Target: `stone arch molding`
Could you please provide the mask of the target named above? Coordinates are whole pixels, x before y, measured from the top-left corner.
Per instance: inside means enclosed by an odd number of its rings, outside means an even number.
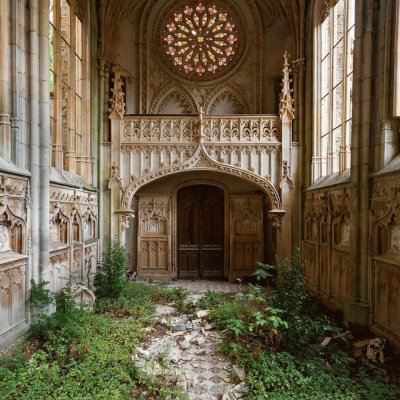
[[[189,114],[193,115],[198,113],[198,108],[191,94],[182,87],[178,85],[174,85],[170,84],[162,90],[159,93],[153,100],[150,109],[150,114],[161,114],[163,107],[167,104],[169,100],[173,100],[177,102],[181,107],[184,111],[185,114]]]
[[[182,164],[178,164],[152,171],[132,181],[128,186],[123,195],[121,209],[127,212],[132,212],[131,208],[131,204],[134,196],[139,189],[145,185],[167,175],[179,173],[184,171],[197,170],[203,170],[219,172],[238,177],[255,184],[268,195],[271,201],[272,208],[277,209],[281,209],[281,200],[277,191],[271,182],[253,173],[234,166],[221,163],[214,160],[209,156],[202,142],[193,156]]]
[[[205,102],[203,106],[205,113],[209,115],[214,115],[216,112],[216,108],[221,104],[225,103],[229,104],[234,107],[232,114],[250,114],[250,108],[246,99],[244,95],[237,89],[233,86],[229,84],[220,87],[218,87],[210,93]]]

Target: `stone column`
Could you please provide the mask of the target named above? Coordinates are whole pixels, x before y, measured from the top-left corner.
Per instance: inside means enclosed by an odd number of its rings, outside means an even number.
[[[40,0],[39,5],[39,69],[40,73],[39,88],[39,105],[40,141],[40,158],[39,162],[40,182],[40,206],[39,210],[40,230],[40,256],[39,260],[41,276],[43,280],[50,281],[49,260],[49,218],[50,212],[49,207],[50,195],[49,191],[50,171],[50,102],[48,73],[49,69],[49,0]]]
[[[40,277],[39,266],[39,252],[40,242],[39,237],[40,221],[39,217],[40,197],[40,173],[39,168],[40,158],[39,113],[39,39],[38,35],[39,29],[39,0],[31,0],[29,12],[29,39],[30,46],[29,50],[30,54],[30,73],[29,77],[30,89],[30,151],[30,159],[32,208],[31,215],[32,254],[32,264],[31,277],[38,282]]]
[[[344,316],[345,320],[361,325],[369,325],[368,290],[369,250],[369,186],[369,175],[371,120],[372,80],[373,20],[373,0],[359,2],[356,11],[356,33],[354,55],[353,109],[353,127],[351,151],[351,235],[352,239],[351,262],[348,275],[349,287],[348,297],[344,305]],[[367,19],[362,18],[366,15]]]
[[[0,3],[0,156],[4,158],[7,162],[12,162],[12,147],[10,105],[10,99],[11,95],[10,86],[10,27],[11,16],[9,6],[10,2],[7,0],[2,0]]]

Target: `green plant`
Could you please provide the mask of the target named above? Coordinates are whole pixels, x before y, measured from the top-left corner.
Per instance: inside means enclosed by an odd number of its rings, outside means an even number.
[[[38,307],[40,307],[51,304],[54,304],[55,300],[54,294],[48,289],[45,287],[50,283],[47,281],[36,283],[35,279],[31,279],[30,300],[31,305]]]
[[[182,299],[183,291],[158,288],[140,283],[127,282],[125,295],[115,299],[101,299],[96,306],[97,313],[89,313],[74,307],[72,297],[68,285],[62,296],[58,296],[56,314],[42,316],[38,324],[33,326],[26,339],[11,357],[0,358],[0,396],[2,400],[22,399],[37,400],[46,399],[53,400],[86,399],[102,400],[107,399],[119,400],[138,399],[187,399],[174,380],[170,381],[162,375],[153,378],[134,362],[134,357],[138,343],[147,336],[144,328],[154,324],[154,300]]]
[[[99,263],[94,281],[96,289],[96,295],[100,298],[118,298],[123,293],[126,288],[125,269],[128,256],[126,248],[117,241],[113,241],[109,243],[106,253],[104,255],[102,262]]]
[[[309,295],[305,287],[305,279],[303,274],[304,270],[304,262],[301,256],[300,250],[296,249],[294,256],[290,259],[277,259],[276,265],[275,267],[277,272],[276,287],[276,294],[273,303],[278,307],[286,311],[290,315],[295,315],[301,312],[304,305],[309,299]]]

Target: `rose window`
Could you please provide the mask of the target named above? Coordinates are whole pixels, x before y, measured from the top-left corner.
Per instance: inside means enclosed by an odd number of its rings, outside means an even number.
[[[191,80],[205,80],[213,78],[221,74],[231,64],[238,54],[240,42],[238,32],[238,23],[234,18],[230,10],[214,3],[197,2],[182,6],[174,10],[167,19],[162,32],[163,49],[167,62],[179,75]]]

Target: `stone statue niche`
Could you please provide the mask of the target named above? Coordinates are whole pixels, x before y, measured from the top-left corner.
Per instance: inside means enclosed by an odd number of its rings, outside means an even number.
[[[24,228],[23,221],[16,217],[12,215],[12,213],[6,210],[0,217],[0,253],[11,251],[19,254],[23,254],[25,246],[24,243]]]

